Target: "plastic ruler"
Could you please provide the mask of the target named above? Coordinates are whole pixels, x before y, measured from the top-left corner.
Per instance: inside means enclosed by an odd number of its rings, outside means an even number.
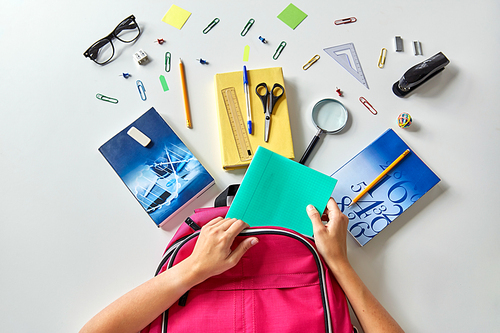
[[[241,161],[246,161],[251,160],[253,156],[251,147],[246,129],[245,122],[242,115],[236,95],[236,91],[234,87],[230,87],[222,90],[223,99],[224,99],[225,106],[229,119],[231,126],[233,137],[234,137],[238,152]]]
[[[323,50],[329,55],[360,82],[368,89],[369,89],[358,57],[353,43],[348,43],[340,45],[327,48]],[[352,65],[349,56],[350,55],[353,61]]]

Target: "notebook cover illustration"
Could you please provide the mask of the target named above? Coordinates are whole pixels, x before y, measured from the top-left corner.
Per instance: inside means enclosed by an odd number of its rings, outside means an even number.
[[[313,235],[312,224],[306,212],[307,205],[311,204],[317,208],[319,212],[323,212],[337,182],[335,179],[259,146],[227,213],[227,217],[240,219],[252,226],[278,226],[288,228],[309,236]]]
[[[331,175],[339,181],[332,195],[341,210],[349,219],[348,229],[351,234],[358,242],[362,246],[372,239],[440,181],[438,177],[411,149],[392,129],[389,129],[338,170]],[[354,198],[399,156],[407,149],[411,152],[400,162],[367,193],[352,206],[348,207]]]
[[[247,70],[249,85],[250,104],[252,114],[253,132],[251,136],[246,129],[247,113],[242,71],[215,74],[216,109],[217,113],[222,166],[225,171],[250,165],[251,159],[241,159],[225,103],[222,91],[228,88],[234,88],[238,105],[244,124],[245,135],[249,141],[251,157],[255,154],[256,150],[260,146],[291,159],[295,158],[287,101],[287,93],[281,66],[272,68],[256,69]],[[271,125],[268,142],[264,142],[265,118],[262,103],[255,91],[256,86],[264,81],[270,90],[275,82],[280,84],[286,89],[276,105],[271,116]]]
[[[164,224],[186,205],[200,195],[207,189],[215,183],[213,178],[169,126],[155,109],[151,108],[139,118],[99,148],[99,150],[158,227]],[[152,141],[145,147],[126,133],[130,127],[135,127]]]

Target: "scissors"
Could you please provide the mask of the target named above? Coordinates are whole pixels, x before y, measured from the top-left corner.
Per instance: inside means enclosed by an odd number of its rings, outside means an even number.
[[[262,82],[256,86],[256,93],[260,98],[262,102],[265,116],[265,129],[264,138],[265,142],[268,142],[269,136],[271,117],[273,109],[277,102],[283,94],[284,90],[283,86],[277,83],[274,84],[270,92],[267,87],[266,83]],[[259,88],[265,89],[265,94],[259,94]],[[275,89],[279,89],[280,93],[275,95]],[[269,104],[268,101],[268,96],[269,97]]]

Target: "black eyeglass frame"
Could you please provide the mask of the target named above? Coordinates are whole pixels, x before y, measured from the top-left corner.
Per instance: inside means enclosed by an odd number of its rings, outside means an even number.
[[[130,43],[135,41],[140,36],[141,32],[140,28],[135,19],[135,15],[130,15],[130,16],[121,21],[113,30],[109,35],[105,37],[100,39],[91,45],[83,54],[85,57],[89,58],[96,63],[100,65],[104,65],[110,62],[114,57],[115,53],[115,49],[113,44],[112,39],[115,38],[124,43]],[[98,52],[94,56],[91,52],[91,50],[104,41],[109,42],[112,48],[112,53],[109,59],[101,63],[96,60]],[[134,29],[137,28],[138,32],[137,36],[131,40],[127,41],[122,39],[118,36],[120,32],[129,26],[122,26],[124,22],[130,21],[130,20],[134,22],[135,26]],[[102,46],[97,48],[97,52],[98,51]]]

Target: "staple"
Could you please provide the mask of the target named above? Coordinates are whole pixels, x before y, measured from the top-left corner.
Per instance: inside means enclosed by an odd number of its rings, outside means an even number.
[[[402,40],[401,36],[395,36],[395,44],[396,52],[402,52],[404,51],[403,44],[403,38]]]
[[[417,40],[416,40],[414,41],[413,42],[414,54],[415,56],[419,55],[423,55],[422,49],[421,42]]]

